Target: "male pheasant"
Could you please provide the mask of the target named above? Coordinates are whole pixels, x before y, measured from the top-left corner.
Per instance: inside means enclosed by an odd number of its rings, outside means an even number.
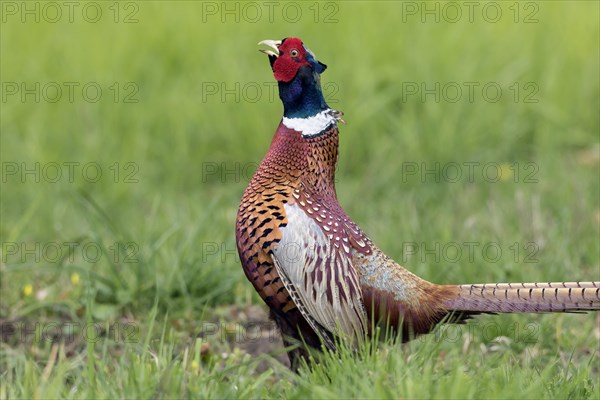
[[[382,324],[401,334],[403,341],[428,332],[439,322],[459,322],[474,314],[484,313],[589,311],[600,309],[600,282],[524,283],[503,283],[456,285],[437,285],[415,276],[383,253],[347,215],[338,202],[335,189],[335,172],[338,156],[338,124],[342,114],[329,108],[324,99],[320,83],[320,75],[326,68],[298,38],[288,38],[281,41],[266,40],[259,43],[269,46],[272,50],[260,50],[268,55],[284,108],[284,114],[267,153],[244,193],[237,216],[236,237],[238,250],[245,274],[270,309],[271,316],[280,328],[285,345],[298,345],[288,353],[293,368],[297,369],[301,357],[307,357],[307,346],[317,348],[324,344],[331,349],[335,349],[335,337],[355,342],[371,335],[372,326]]]

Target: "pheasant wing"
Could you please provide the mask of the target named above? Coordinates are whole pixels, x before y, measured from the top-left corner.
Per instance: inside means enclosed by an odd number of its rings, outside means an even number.
[[[285,206],[288,223],[282,229],[282,238],[272,253],[274,263],[281,278],[292,299],[315,331],[323,336],[328,347],[333,348],[333,343],[328,337],[332,334],[354,340],[364,337],[367,326],[367,315],[363,305],[361,289],[357,273],[351,263],[351,258],[341,247],[333,245],[331,238],[324,233],[321,227],[296,204]]]

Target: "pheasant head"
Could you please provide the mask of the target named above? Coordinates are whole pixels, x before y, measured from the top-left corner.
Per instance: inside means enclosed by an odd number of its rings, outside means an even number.
[[[329,109],[323,96],[320,81],[320,74],[325,71],[326,65],[318,61],[314,53],[304,46],[302,41],[297,38],[286,38],[280,41],[265,40],[258,43],[270,47],[270,50],[260,50],[268,55],[275,79],[278,81],[280,97],[284,106],[284,117],[291,118],[307,118]]]

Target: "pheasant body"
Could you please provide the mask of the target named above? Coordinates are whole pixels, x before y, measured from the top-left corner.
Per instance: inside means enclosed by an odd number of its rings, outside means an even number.
[[[280,42],[264,41],[275,51],[267,50],[275,76],[279,83],[280,96],[284,105],[284,116],[277,129],[268,152],[245,191],[238,212],[236,227],[236,239],[244,273],[270,309],[272,317],[279,326],[286,345],[302,343],[318,349],[322,343],[333,349],[335,336],[355,341],[371,336],[371,327],[382,324],[401,333],[403,341],[428,332],[440,321],[458,322],[475,314],[506,312],[539,312],[600,310],[600,282],[459,285],[437,285],[417,277],[385,255],[347,215],[338,202],[335,187],[335,172],[338,156],[338,123],[341,114],[329,108],[322,96],[319,77],[326,67],[295,37]],[[307,356],[307,348],[301,344],[289,352],[292,367],[297,369],[299,358]]]

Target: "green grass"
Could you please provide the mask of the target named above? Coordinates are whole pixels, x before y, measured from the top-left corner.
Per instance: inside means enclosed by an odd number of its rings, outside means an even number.
[[[401,2],[360,2],[320,3],[317,18],[313,2],[299,3],[303,14],[297,23],[285,22],[279,5],[271,22],[265,5],[259,22],[208,13],[206,8],[221,2],[138,2],[137,23],[114,23],[111,2],[101,2],[103,19],[89,24],[76,12],[74,21],[51,23],[7,15],[1,27],[2,132],[1,259],[1,297],[0,398],[230,398],[234,397],[315,398],[600,398],[600,329],[597,315],[518,315],[481,317],[469,325],[445,328],[403,346],[391,340],[322,357],[318,365],[293,376],[282,363],[276,338],[267,339],[269,351],[248,350],[248,342],[235,339],[262,305],[246,280],[235,251],[234,223],[238,202],[253,169],[264,154],[282,111],[277,97],[269,99],[273,79],[265,56],[257,52],[258,40],[298,35],[329,67],[322,79],[331,106],[344,111],[348,125],[342,126],[337,188],[344,209],[386,253],[425,279],[440,283],[600,280],[599,97],[598,2],[520,2],[517,24],[511,2],[500,2],[503,18],[497,23],[485,22],[478,7],[471,24],[463,7],[463,18],[455,24],[411,15]],[[7,93],[12,83],[59,83],[64,94],[56,103]],[[463,165],[463,176],[456,182],[406,174],[406,167]],[[457,102],[449,91],[436,103],[434,96],[407,95],[412,85],[434,87],[436,82],[450,90],[455,83],[465,91]],[[482,177],[479,166],[470,182],[464,162],[503,166],[504,178],[496,183]],[[98,102],[85,101],[79,90],[90,81],[104,90]],[[480,89],[490,81],[503,89],[498,102],[485,101]],[[63,82],[80,83],[71,103]],[[490,242],[503,251],[499,258],[482,251]],[[477,82],[473,102],[468,100],[465,82]],[[53,163],[61,165],[62,177],[54,180]],[[237,93],[221,98],[221,84]],[[37,165],[41,169],[23,177],[20,171]],[[119,20],[135,9],[121,5]],[[75,163],[72,181],[64,163]],[[334,10],[337,22],[327,23],[324,18]],[[537,23],[522,22],[534,10]],[[471,258],[466,243],[475,242]],[[253,88],[262,90],[255,102]],[[103,174],[95,180],[95,165]]]

